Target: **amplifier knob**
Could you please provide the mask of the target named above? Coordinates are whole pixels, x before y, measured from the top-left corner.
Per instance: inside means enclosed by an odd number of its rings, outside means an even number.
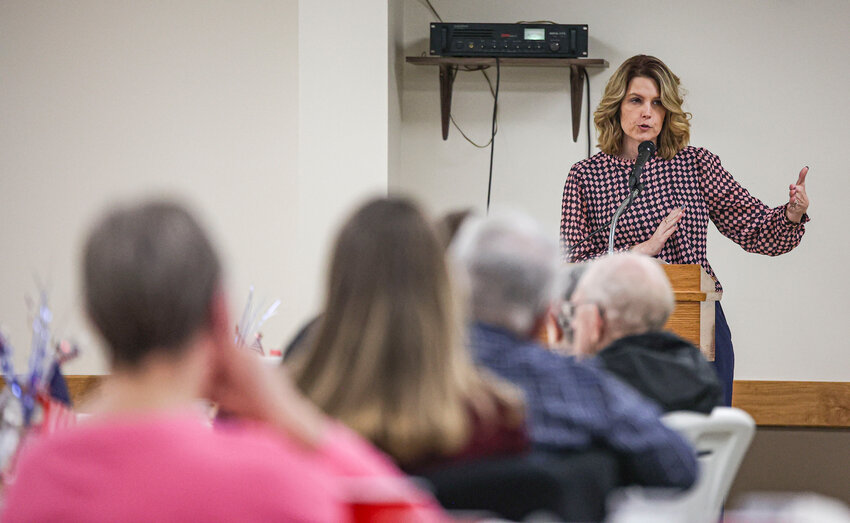
[[[560,48],[560,43],[556,41],[553,41],[549,43],[549,49],[554,52],[558,51]]]

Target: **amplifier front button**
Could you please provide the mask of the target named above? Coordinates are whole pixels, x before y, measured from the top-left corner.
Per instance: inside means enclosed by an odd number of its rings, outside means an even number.
[[[560,48],[560,43],[556,41],[552,41],[554,42],[550,42],[549,47],[550,50],[554,52],[558,51]]]

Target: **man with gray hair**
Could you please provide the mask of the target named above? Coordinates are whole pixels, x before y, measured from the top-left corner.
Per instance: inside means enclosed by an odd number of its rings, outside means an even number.
[[[557,295],[558,252],[556,243],[541,232],[536,222],[521,214],[483,219],[468,219],[450,251],[466,270],[470,287],[471,310],[475,321],[471,329],[470,346],[478,363],[522,388],[526,397],[529,431],[536,448],[559,451],[582,451],[602,447],[615,452],[623,466],[624,482],[653,486],[689,487],[697,477],[694,451],[681,437],[660,423],[658,408],[612,376],[593,366],[577,363],[574,358],[550,351],[536,342],[536,335]]]
[[[659,404],[664,411],[689,410],[710,413],[714,407],[723,403],[722,388],[716,373],[697,347],[672,333],[662,330],[674,307],[673,292],[666,276],[655,260],[639,254],[622,253],[593,261],[581,279],[568,305],[574,336],[574,350],[581,357],[594,357],[595,362]]]

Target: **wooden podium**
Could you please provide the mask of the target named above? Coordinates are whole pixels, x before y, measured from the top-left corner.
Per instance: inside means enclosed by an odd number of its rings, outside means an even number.
[[[713,279],[698,265],[694,264],[689,265],[661,264],[673,288],[675,300],[675,308],[665,327],[665,328],[697,345],[708,360],[713,362],[715,349],[714,344],[715,302],[720,299],[720,293],[716,292]]]

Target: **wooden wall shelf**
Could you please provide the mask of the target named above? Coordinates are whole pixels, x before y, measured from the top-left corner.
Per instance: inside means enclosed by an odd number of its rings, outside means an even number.
[[[570,69],[571,110],[573,137],[576,143],[581,125],[581,107],[584,88],[584,81],[587,67],[607,68],[609,64],[605,59],[570,58],[533,58],[503,57],[499,58],[408,56],[405,61],[414,65],[434,65],[439,66],[442,135],[444,140],[447,140],[450,120],[453,84],[458,67],[472,67],[485,69],[496,65],[498,59],[499,66],[561,67]]]
[[[758,426],[825,428],[839,428],[850,429],[850,382],[769,381],[734,381],[732,406],[742,408],[752,415]]]

